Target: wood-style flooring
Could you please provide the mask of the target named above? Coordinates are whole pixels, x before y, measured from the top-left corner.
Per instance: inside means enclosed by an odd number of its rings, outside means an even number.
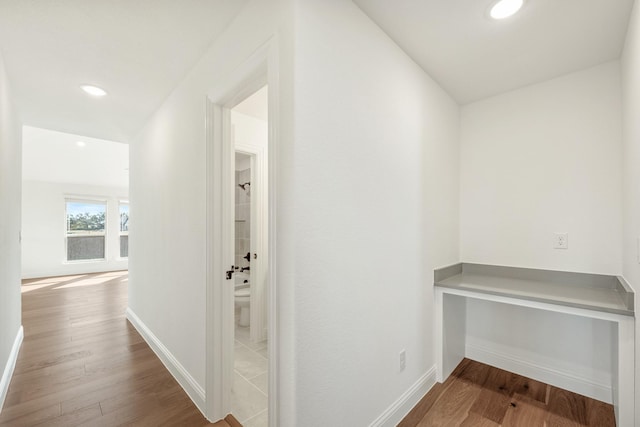
[[[41,279],[25,280],[22,287],[23,324],[25,336],[5,403],[0,416],[0,426],[117,426],[121,425],[144,426],[198,426],[239,427],[232,419],[212,424],[207,421],[124,315],[127,304],[127,272],[112,272]]]
[[[409,414],[402,421],[397,427],[434,426],[451,427],[539,427],[574,427],[582,426],[605,427],[615,427],[615,418],[612,405],[595,400],[465,358],[451,376],[443,384],[436,384]]]
[[[233,417],[213,424],[208,423],[183,390],[124,316],[127,300],[127,272],[104,273],[29,280],[23,282],[23,323],[25,336],[6,400],[0,416],[0,426],[193,426],[240,427]],[[445,383],[436,385],[402,421],[398,427],[430,426],[463,427],[615,426],[613,406],[473,361],[465,359]]]

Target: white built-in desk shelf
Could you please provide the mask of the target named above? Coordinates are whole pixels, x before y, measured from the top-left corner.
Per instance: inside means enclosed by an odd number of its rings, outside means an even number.
[[[531,269],[462,263],[451,266],[435,270],[434,277],[436,286],[521,299],[524,300],[541,302],[568,307],[580,308],[630,316],[634,316],[634,293],[623,278],[614,276]]]
[[[611,322],[616,326],[615,343],[611,348],[613,364],[612,370],[611,401],[614,405],[618,427],[634,426],[634,293],[623,278],[615,276],[474,264],[460,263],[434,270],[437,360],[437,380],[443,382],[466,355],[466,302],[469,298],[568,314]],[[509,367],[496,366],[505,369]]]

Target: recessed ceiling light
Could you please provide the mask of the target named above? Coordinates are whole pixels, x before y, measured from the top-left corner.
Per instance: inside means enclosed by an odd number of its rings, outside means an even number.
[[[108,93],[103,89],[95,86],[89,85],[82,85],[81,88],[87,93],[93,96],[100,97],[104,96]]]
[[[503,19],[511,16],[520,10],[523,5],[524,0],[500,0],[492,6],[490,12],[490,16],[494,19]]]
[[[76,144],[78,147],[85,147],[86,145],[87,144],[83,141],[77,141]]]

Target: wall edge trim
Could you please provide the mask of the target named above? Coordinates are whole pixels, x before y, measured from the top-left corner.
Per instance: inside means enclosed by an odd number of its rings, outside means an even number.
[[[407,390],[394,402],[377,418],[368,427],[391,427],[396,426],[431,389],[436,384],[436,366],[434,365],[424,374]]]
[[[10,384],[15,368],[18,356],[24,337],[24,327],[21,325],[18,330],[10,353],[1,378],[0,381],[0,413],[1,413],[9,388]]]
[[[483,347],[484,346],[467,343],[465,347],[465,354],[467,358],[518,374],[524,376],[607,403],[612,404],[613,392],[612,387],[608,385],[598,383],[588,378],[566,372],[550,367],[528,361],[510,354]]]
[[[126,318],[140,334],[163,364],[184,390],[196,406],[204,416],[205,400],[205,391],[170,351],[163,344],[134,312],[129,306],[126,310]]]

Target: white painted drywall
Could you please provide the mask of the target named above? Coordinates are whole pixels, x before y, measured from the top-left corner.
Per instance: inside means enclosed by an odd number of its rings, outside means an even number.
[[[21,326],[20,259],[21,195],[21,124],[12,103],[10,85],[5,71],[3,59],[0,54],[0,379],[3,374],[11,353],[13,345]],[[2,390],[0,388],[0,396],[3,396]],[[0,384],[1,387],[9,384]]]
[[[237,144],[241,144],[250,145],[259,148],[267,148],[268,140],[268,122],[233,110],[231,112],[231,122],[233,127],[234,137],[234,142]]]
[[[461,134],[461,259],[467,262],[610,274],[621,273],[621,100],[619,64],[615,61],[462,107]],[[474,301],[468,304],[467,323],[469,341],[492,347],[521,360],[548,369],[573,373],[585,382],[610,383],[611,368],[610,353],[602,351],[604,343],[611,342],[611,328],[587,319],[574,319],[567,323],[553,322],[562,315],[532,311],[522,319],[516,318],[507,306]],[[569,249],[553,249],[553,232],[569,232]],[[559,330],[562,324],[571,326],[570,331]]]
[[[514,266],[614,274],[621,272],[621,103],[619,62],[615,61],[536,85],[527,87],[463,107],[461,138],[461,253],[463,261]],[[553,249],[553,232],[569,232],[569,250]]]
[[[322,425],[338,416],[348,425],[367,425],[383,412],[433,366],[432,301],[432,267],[458,260],[458,106],[351,2],[297,2],[295,22],[288,2],[252,1],[160,108],[131,144],[131,199],[136,208],[133,218],[139,225],[131,238],[129,305],[200,385],[204,385],[205,367],[205,233],[204,94],[276,32],[280,45],[280,133],[277,150],[278,222],[277,244],[280,341],[279,354],[279,426]],[[353,395],[369,395],[370,389],[381,390],[354,410]],[[407,350],[407,370],[398,372],[398,351]],[[293,22],[299,34],[292,38]],[[295,106],[291,102],[295,87]]]
[[[612,403],[612,348],[617,345],[614,339],[616,332],[611,322],[540,310],[478,300],[470,298],[467,302],[466,325],[466,335],[467,357],[499,367],[565,389],[600,400]]]
[[[636,292],[636,307],[638,307],[638,300],[637,296],[640,291],[640,260],[639,256],[640,220],[640,122],[640,58],[640,7],[636,1],[631,17],[626,42],[621,61],[623,102],[623,162],[622,166],[623,174],[623,274]],[[640,385],[640,371],[639,367],[640,353],[640,316],[636,316],[636,403],[635,407],[636,425],[640,424],[640,394],[637,389]]]
[[[106,187],[76,184],[35,181],[23,181],[22,210],[22,278],[28,278],[120,270],[128,269],[128,260],[119,258],[119,201],[128,199],[128,188]],[[67,262],[65,241],[66,229],[65,197],[82,199],[82,196],[107,200],[106,259],[102,261],[89,261]]]
[[[280,137],[283,153],[287,149],[291,125],[290,105],[292,78],[292,28],[290,0],[253,0],[248,2],[237,17],[212,45],[204,56],[153,115],[131,144],[130,159],[130,195],[132,206],[132,220],[137,226],[130,236],[130,258],[129,307],[146,326],[162,343],[200,387],[205,388],[205,307],[206,297],[205,274],[206,259],[205,148],[205,97],[246,60],[255,50],[275,37],[280,59],[280,76],[284,84],[280,89],[281,108],[280,115],[282,133]],[[283,324],[279,359],[282,369],[279,381],[281,394],[278,402],[281,426],[296,426],[294,418],[295,395],[292,378],[294,371],[292,339],[293,311],[292,304],[287,304],[278,314]],[[292,278],[286,279],[293,258],[283,256],[282,267],[277,267],[282,279],[278,287],[284,299],[292,296]],[[284,191],[277,207],[284,217],[290,209],[286,206],[290,192]],[[292,246],[284,232],[277,244],[282,248]]]
[[[458,261],[458,158],[459,106],[352,2],[333,0],[327,1],[300,1],[296,10],[295,105],[294,200],[296,208],[294,221],[295,243],[295,303],[297,426],[349,425],[368,426],[407,391],[434,365],[432,268]],[[406,350],[406,370],[399,371],[400,350]]]

